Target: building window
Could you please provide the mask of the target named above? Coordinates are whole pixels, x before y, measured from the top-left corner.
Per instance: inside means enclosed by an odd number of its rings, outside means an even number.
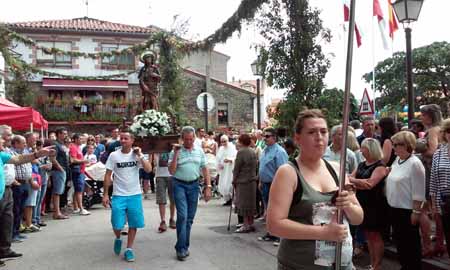
[[[114,55],[110,57],[103,57],[102,60],[102,68],[109,69],[123,69],[130,70],[135,69],[135,58],[133,53],[127,53],[129,54]],[[108,44],[102,44],[101,47],[102,48],[102,52],[109,52],[119,50],[119,51],[127,48],[131,46],[127,45],[109,44]]]
[[[226,103],[218,103],[217,116],[218,114],[218,124],[228,126],[229,122],[229,115],[228,104]]]
[[[44,53],[40,48],[37,52],[37,64],[42,66],[57,67],[72,67],[72,57],[68,55],[60,54],[48,54]],[[38,45],[43,47],[50,48],[54,48],[62,50],[66,52],[71,51],[72,46],[72,42],[38,42]]]

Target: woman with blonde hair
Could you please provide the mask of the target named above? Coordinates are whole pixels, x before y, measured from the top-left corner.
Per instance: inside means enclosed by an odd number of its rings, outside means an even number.
[[[426,202],[425,193],[425,169],[420,159],[413,154],[416,144],[416,137],[412,132],[406,131],[401,131],[392,137],[393,146],[397,157],[391,167],[389,174],[386,179],[386,195],[389,206],[390,220],[392,223],[393,231],[392,235],[396,244],[402,269],[421,269],[421,244],[419,230],[419,220]]]
[[[367,138],[362,141],[361,150],[362,154],[365,158],[365,162],[361,162],[358,166],[357,170],[349,177],[350,182],[358,189],[356,195],[361,206],[364,211],[364,218],[363,223],[359,226],[363,231],[368,242],[368,245],[372,268],[375,270],[381,269],[381,263],[384,251],[384,243],[382,238],[382,234],[386,227],[386,221],[387,204],[383,192],[385,184],[384,180],[387,174],[386,168],[383,162],[383,151],[377,139],[371,138]]]
[[[352,269],[352,247],[348,224],[339,224],[335,222],[335,208],[341,209],[349,223],[357,225],[363,221],[363,212],[353,192],[344,190],[339,193],[337,172],[339,168],[338,164],[331,164],[322,158],[328,144],[328,127],[324,116],[320,110],[304,110],[299,115],[295,127],[295,142],[302,150],[302,154],[297,157],[294,163],[285,164],[278,169],[272,183],[267,213],[267,228],[271,234],[278,236],[282,238],[278,253],[278,270],[303,269],[316,270],[329,269],[334,262],[334,256],[326,256],[324,251],[334,254],[334,247],[330,243],[343,241],[342,269]]]

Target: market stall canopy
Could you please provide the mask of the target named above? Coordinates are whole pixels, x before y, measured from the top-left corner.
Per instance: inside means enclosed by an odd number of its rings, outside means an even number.
[[[24,131],[29,130],[32,128],[38,130],[42,128],[44,129],[48,129],[48,123],[39,112],[35,110],[31,107],[21,107],[5,99],[0,99],[0,124],[4,124],[8,125],[12,127],[13,131]]]
[[[20,106],[4,98],[0,98],[0,106],[3,107],[3,106],[10,107],[20,108]]]

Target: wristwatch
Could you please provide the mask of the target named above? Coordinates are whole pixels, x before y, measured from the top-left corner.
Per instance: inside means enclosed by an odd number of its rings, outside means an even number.
[[[213,187],[211,186],[213,185],[209,184],[207,185],[206,186],[206,187],[211,188]]]

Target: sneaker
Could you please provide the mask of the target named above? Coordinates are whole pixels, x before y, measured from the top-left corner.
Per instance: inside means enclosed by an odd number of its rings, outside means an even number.
[[[41,227],[43,227],[47,226],[47,224],[41,221],[42,222],[40,222],[37,224]]]
[[[273,242],[273,246],[278,247],[280,244],[280,239],[275,239]]]
[[[176,224],[175,220],[171,219],[169,221],[169,227],[172,229],[176,229]]]
[[[17,235],[18,238],[22,240],[24,240],[28,238],[28,237],[22,234]]]
[[[76,209],[75,211],[74,209],[72,213],[75,214],[80,214],[81,213],[81,209]]]
[[[92,214],[91,213],[85,209],[82,209],[79,213],[80,215],[85,216]]]
[[[264,234],[266,235],[257,238],[259,242],[260,241],[274,241],[273,236],[272,236],[268,233]]]
[[[176,255],[178,260],[181,261],[185,261],[187,257],[187,256],[186,254],[181,252],[177,252]]]
[[[27,226],[23,232],[24,233],[33,233],[41,231],[39,230],[41,229],[36,226],[32,224],[32,226],[31,224],[28,228]]]
[[[15,236],[12,238],[12,242],[15,243],[20,243],[24,241],[23,239],[19,238],[19,236]]]
[[[124,259],[128,262],[133,262],[135,261],[135,257],[133,251],[133,250],[128,248],[125,252],[124,255]]]
[[[21,223],[19,227],[19,231],[20,233],[25,232],[23,231],[27,228],[22,224]]]
[[[115,254],[118,255],[120,255],[122,244],[122,239],[118,238],[117,237],[114,241],[114,249],[113,249]]]

